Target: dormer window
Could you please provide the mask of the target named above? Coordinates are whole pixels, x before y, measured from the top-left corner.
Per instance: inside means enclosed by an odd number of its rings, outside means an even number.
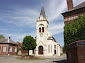
[[[41,32],[41,28],[39,28],[39,32]]]
[[[44,27],[42,27],[42,32],[44,32]]]

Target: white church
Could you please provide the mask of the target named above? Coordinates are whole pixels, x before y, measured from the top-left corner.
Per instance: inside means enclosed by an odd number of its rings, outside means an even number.
[[[36,22],[37,23],[36,28],[37,32],[36,43],[37,45],[35,51],[34,52],[36,53],[34,53],[36,57],[37,56],[52,56],[57,55],[55,56],[60,56],[60,55],[62,52],[62,48],[56,41],[50,33],[49,34],[48,28],[49,22],[48,21],[48,17],[45,15],[44,6],[42,5],[40,16],[38,18]]]

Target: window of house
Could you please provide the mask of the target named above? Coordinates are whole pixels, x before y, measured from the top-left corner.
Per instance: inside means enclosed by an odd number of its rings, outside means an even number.
[[[12,47],[10,47],[10,52],[12,52]]]
[[[41,32],[41,28],[39,28],[39,32]]]
[[[42,32],[44,32],[44,27],[42,27]]]
[[[6,52],[6,47],[3,47],[3,52]]]
[[[17,52],[17,47],[15,47],[15,52]]]

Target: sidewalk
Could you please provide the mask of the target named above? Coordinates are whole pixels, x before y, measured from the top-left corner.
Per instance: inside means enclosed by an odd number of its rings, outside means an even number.
[[[37,56],[37,57],[46,59],[55,58],[66,58],[66,54],[61,55],[63,56]]]

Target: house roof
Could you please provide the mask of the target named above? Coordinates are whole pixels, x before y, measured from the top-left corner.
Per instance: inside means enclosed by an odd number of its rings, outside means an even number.
[[[1,38],[0,41],[0,43],[4,43],[3,44],[7,43],[10,44],[8,43],[14,44],[18,45],[16,44],[18,43],[16,43],[10,39],[9,39],[9,43],[8,40],[8,39],[4,38]]]
[[[80,9],[85,7],[85,0],[84,2],[78,5],[72,9],[67,11],[61,14],[64,14],[75,10]]]
[[[21,42],[17,42],[19,50],[20,49],[22,49],[22,43]]]
[[[74,9],[78,9],[84,7],[85,7],[85,0],[84,2],[80,4],[75,7],[74,8]]]

